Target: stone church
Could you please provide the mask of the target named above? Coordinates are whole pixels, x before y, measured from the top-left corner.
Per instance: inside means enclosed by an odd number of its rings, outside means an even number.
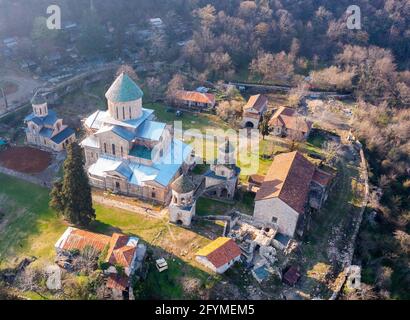
[[[211,164],[210,169],[205,175],[205,189],[204,194],[209,197],[220,199],[231,200],[234,198],[235,193],[238,182],[239,172],[240,174],[240,168],[236,166],[236,149],[228,139],[218,148],[218,158],[215,163]]]
[[[59,152],[65,149],[67,145],[75,140],[75,131],[63,124],[63,119],[58,118],[57,114],[52,110],[48,110],[48,104],[44,97],[40,93],[36,93],[31,101],[33,110],[31,114],[27,116],[24,120],[27,125],[26,132],[27,143],[41,148]]]
[[[91,184],[95,187],[157,203],[166,204],[171,200],[171,183],[188,169],[192,152],[192,148],[181,141],[172,137],[172,128],[161,122],[154,121],[154,110],[144,108],[142,104],[143,92],[133,80],[123,72],[114,82],[105,95],[108,102],[108,110],[104,111],[98,110],[84,120],[84,126],[88,136],[80,143],[85,150],[86,167]]]

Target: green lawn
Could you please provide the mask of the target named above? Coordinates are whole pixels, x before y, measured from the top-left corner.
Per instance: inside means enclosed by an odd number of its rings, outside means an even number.
[[[245,214],[252,214],[254,206],[254,195],[248,192],[244,192],[237,190],[234,201],[230,202],[220,201],[212,199],[201,197],[197,200],[196,214],[200,216],[213,215],[226,215],[230,211],[234,209],[239,211]]]
[[[182,116],[177,117],[174,109],[167,111],[168,107],[166,105],[159,103],[149,103],[144,105],[145,109],[146,108],[155,110],[155,114],[158,120],[170,124],[176,121],[182,121],[182,127],[184,130],[193,129],[197,129],[203,132],[208,129],[212,129],[219,128],[225,130],[230,128],[228,124],[220,119],[215,115],[204,113],[193,113],[185,111],[184,110]]]
[[[170,264],[170,272],[159,276],[155,270],[148,275],[147,281],[144,285],[145,296],[166,299],[180,299],[189,294],[195,296],[196,293],[186,292],[183,286],[183,279],[188,277],[200,282],[203,289],[203,282],[211,275],[195,261],[194,255],[198,248],[203,246],[210,242],[208,238],[193,231],[168,224],[168,218],[160,219],[149,218],[135,213],[99,205],[95,205],[97,218],[90,227],[91,231],[103,233],[110,235],[114,232],[120,232],[136,236],[153,248],[155,253],[154,257],[165,256]],[[62,218],[58,217],[54,211],[48,207],[48,190],[26,182],[0,174],[0,211],[4,213],[0,225],[0,268],[16,265],[22,257],[33,256],[39,258],[32,265],[41,267],[53,262],[55,254],[53,246],[68,225]]]
[[[29,183],[0,174],[0,207],[5,215],[2,219],[0,237],[0,266],[6,265],[14,262],[8,257],[17,257],[27,255],[32,255],[40,258],[40,260],[48,260],[52,259],[54,252],[53,245],[66,227],[65,223],[56,216],[55,212],[48,207],[48,190]]]

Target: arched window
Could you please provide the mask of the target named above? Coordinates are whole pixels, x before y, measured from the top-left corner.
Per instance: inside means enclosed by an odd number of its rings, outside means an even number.
[[[115,144],[112,144],[112,154],[115,155],[116,155],[116,151]]]

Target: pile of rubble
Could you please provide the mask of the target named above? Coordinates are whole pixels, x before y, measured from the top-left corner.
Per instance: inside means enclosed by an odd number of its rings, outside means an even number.
[[[273,266],[277,260],[277,253],[274,244],[274,239],[277,233],[277,227],[265,225],[260,225],[250,220],[235,218],[232,223],[228,236],[236,241],[241,249],[243,255],[246,259],[246,263],[252,270],[253,275],[260,283],[271,275],[271,274],[276,273]]]

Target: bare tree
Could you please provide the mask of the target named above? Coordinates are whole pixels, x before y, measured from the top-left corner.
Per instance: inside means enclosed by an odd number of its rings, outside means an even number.
[[[118,76],[123,73],[127,74],[127,75],[135,81],[138,81],[139,79],[138,75],[137,74],[133,68],[132,66],[128,65],[121,65],[118,69],[116,73],[116,76]]]
[[[168,85],[166,93],[166,98],[168,102],[172,104],[176,104],[176,95],[179,89],[180,90],[184,90],[184,86],[186,81],[186,77],[181,74],[175,74],[168,84]]]

